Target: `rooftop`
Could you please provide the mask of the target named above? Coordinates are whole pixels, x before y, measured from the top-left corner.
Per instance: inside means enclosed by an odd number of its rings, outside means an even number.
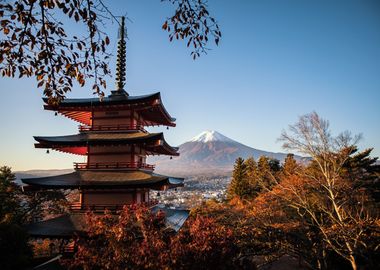
[[[53,189],[66,189],[89,188],[149,188],[159,190],[166,188],[173,188],[183,186],[184,178],[178,178],[165,176],[153,173],[152,171],[133,171],[127,170],[123,171],[93,170],[80,170],[67,174],[53,176],[34,178],[28,178],[22,179],[23,183],[33,186],[34,188]]]

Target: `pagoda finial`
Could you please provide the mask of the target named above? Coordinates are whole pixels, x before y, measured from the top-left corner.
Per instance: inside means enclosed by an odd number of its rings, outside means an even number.
[[[126,93],[124,89],[126,77],[126,43],[125,39],[126,35],[125,22],[125,18],[126,17],[122,16],[121,24],[119,29],[119,33],[118,38],[119,36],[117,52],[116,74],[116,92],[118,92],[118,94],[124,94],[128,95],[128,93]]]

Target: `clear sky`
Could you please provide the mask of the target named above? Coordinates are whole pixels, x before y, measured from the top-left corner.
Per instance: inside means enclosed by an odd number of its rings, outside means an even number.
[[[124,15],[126,11],[133,23],[127,22],[129,37],[127,44],[127,91],[132,95],[140,95],[160,91],[166,108],[177,120],[177,127],[168,129],[158,128],[150,131],[164,131],[167,141],[173,145],[179,145],[205,130],[216,130],[233,139],[255,148],[271,151],[282,151],[281,144],[276,142],[282,130],[296,121],[300,115],[314,111],[329,120],[334,133],[346,130],[363,134],[363,139],[359,145],[361,149],[374,147],[373,156],[380,156],[380,1],[322,0],[239,0],[209,0],[209,8],[220,24],[223,36],[219,47],[212,46],[210,53],[193,62],[184,43],[177,42],[169,43],[167,34],[161,30],[162,23],[172,10],[170,4],[156,0],[130,0],[126,1],[108,1],[110,9],[116,14]],[[73,134],[77,132],[77,123],[61,116],[55,117],[53,112],[42,110],[41,92],[36,87],[35,79],[0,79],[0,120],[1,126],[0,165],[9,165],[15,170],[65,168],[71,168],[74,161],[83,161],[82,157],[51,151],[49,155],[43,150],[34,148],[33,135],[58,135]],[[92,97],[91,89],[77,87],[69,97]],[[115,52],[116,25],[110,25],[108,31],[112,37],[111,51]],[[113,85],[111,78],[108,83],[110,92]]]

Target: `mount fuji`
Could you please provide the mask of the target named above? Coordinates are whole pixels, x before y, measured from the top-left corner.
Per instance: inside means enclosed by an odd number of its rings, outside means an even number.
[[[214,142],[218,141],[221,142],[231,142],[231,143],[235,142],[235,141],[223,135],[216,131],[208,130],[210,131],[205,131],[194,137],[189,141],[192,142],[201,142],[205,143],[210,142]]]
[[[205,131],[194,137],[189,141],[184,143],[179,146],[179,150],[180,156],[171,158],[161,156],[159,157],[151,157],[148,162],[156,164],[156,172],[179,176],[202,175],[229,175],[233,168],[234,163],[237,157],[247,158],[252,156],[256,159],[263,155],[268,157],[277,159],[283,161],[287,154],[285,153],[276,153],[260,150],[247,146],[227,137],[216,131]],[[302,157],[296,156],[295,159],[302,159]]]

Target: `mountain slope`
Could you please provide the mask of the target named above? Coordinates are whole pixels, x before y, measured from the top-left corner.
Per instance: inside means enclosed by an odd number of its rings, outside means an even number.
[[[157,172],[183,176],[203,174],[223,175],[228,174],[232,169],[236,158],[241,157],[246,158],[252,156],[256,159],[263,155],[283,161],[286,156],[286,153],[274,153],[253,148],[250,147],[233,140],[215,131],[205,131],[196,136],[189,141],[184,143],[179,146],[179,150],[180,156],[171,158],[165,157],[161,157],[151,158],[149,162],[155,163]]]

